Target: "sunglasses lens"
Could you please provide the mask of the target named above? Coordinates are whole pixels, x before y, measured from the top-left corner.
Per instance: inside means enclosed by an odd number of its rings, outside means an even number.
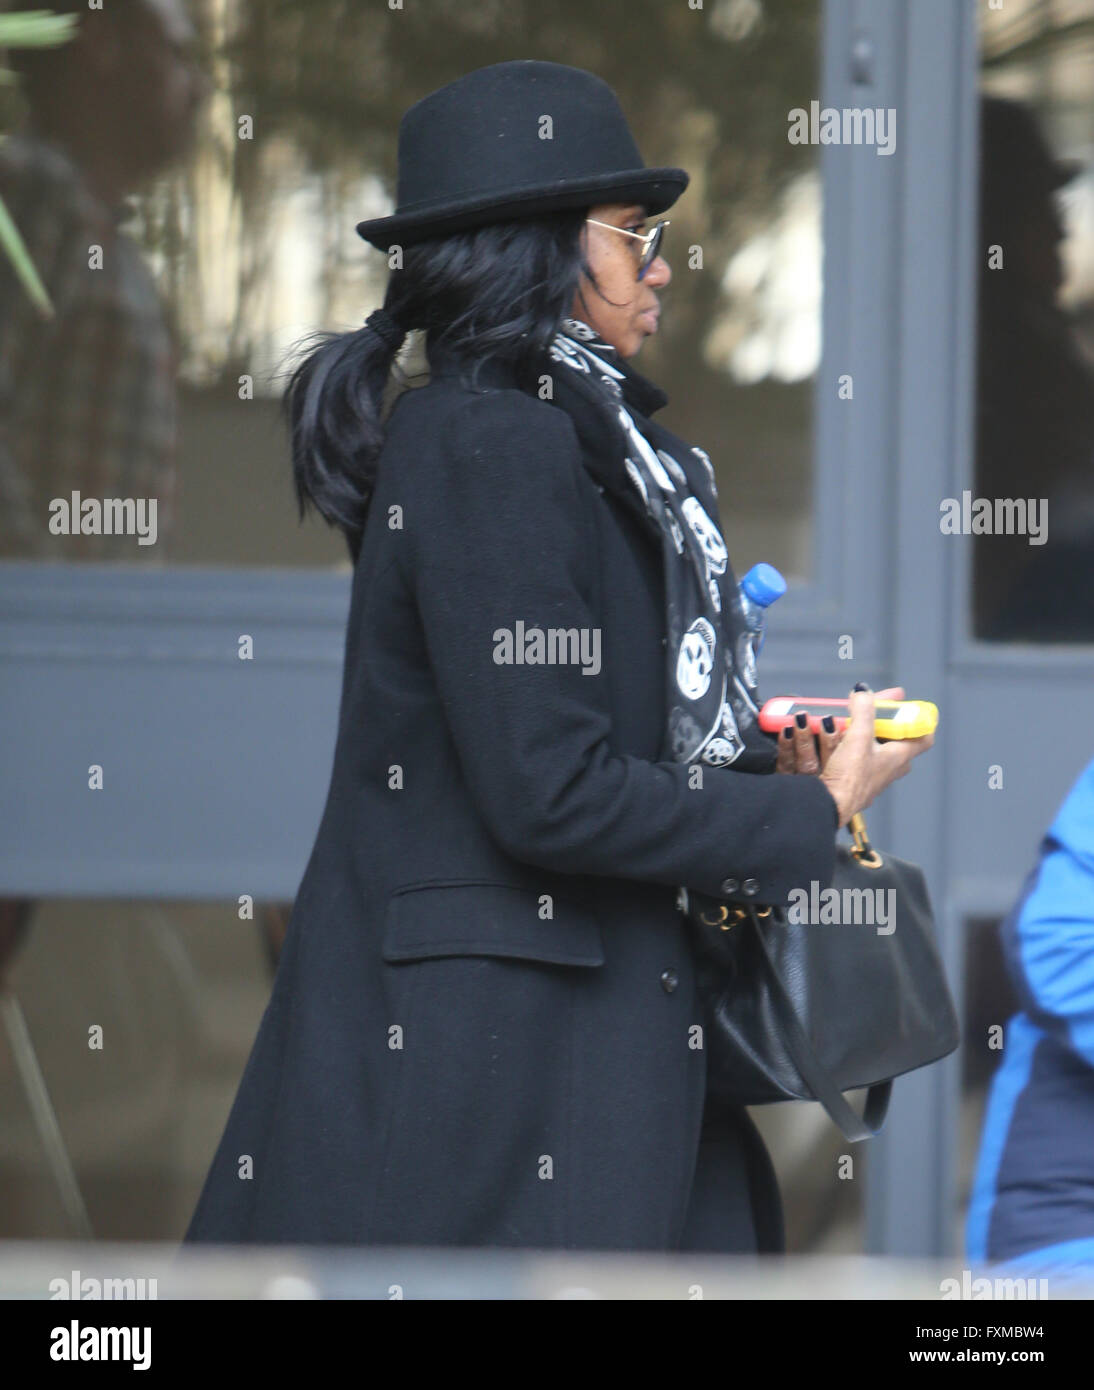
[[[654,230],[648,248],[644,251],[639,264],[639,278],[643,277],[658,254],[665,227],[665,223],[659,223]]]

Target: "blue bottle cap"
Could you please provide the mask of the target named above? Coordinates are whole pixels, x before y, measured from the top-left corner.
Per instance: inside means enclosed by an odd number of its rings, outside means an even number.
[[[740,582],[741,589],[759,606],[766,607],[784,594],[787,589],[786,580],[776,568],[766,563],[758,563],[743,576]]]

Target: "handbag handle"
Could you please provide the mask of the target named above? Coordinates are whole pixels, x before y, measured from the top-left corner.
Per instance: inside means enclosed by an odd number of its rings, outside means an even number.
[[[777,1005],[785,1044],[804,1081],[847,1140],[852,1143],[876,1136],[884,1125],[892,1090],[892,1079],[869,1086],[863,1115],[857,1114],[817,1059],[798,1018],[792,1002],[787,994],[755,911],[749,907],[748,915],[758,940],[773,988],[773,998]]]
[[[874,868],[881,867],[882,859],[879,853],[873,849],[869,840],[865,821],[861,812],[856,812],[849,819],[847,826],[851,833],[854,843],[854,848],[850,851],[863,867]]]

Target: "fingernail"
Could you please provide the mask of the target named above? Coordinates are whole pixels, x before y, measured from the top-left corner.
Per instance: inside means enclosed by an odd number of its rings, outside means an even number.
[[[824,731],[830,734],[835,731],[835,722],[833,716],[825,716],[822,721]]]
[[[853,688],[857,692],[869,691],[870,687],[866,684],[862,682],[857,682]]]
[[[789,740],[793,738],[793,728],[788,725],[783,728],[783,735],[785,739]]]
[[[803,711],[795,716],[795,721],[799,729],[806,729],[808,725],[808,720],[807,716]]]

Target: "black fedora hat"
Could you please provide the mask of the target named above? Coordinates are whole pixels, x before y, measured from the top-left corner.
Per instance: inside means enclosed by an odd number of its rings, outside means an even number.
[[[488,223],[607,202],[643,204],[652,216],[669,208],[686,188],[690,176],[680,168],[646,168],[614,92],[603,80],[579,68],[538,60],[517,60],[477,69],[427,96],[405,111],[399,127],[397,207],[394,215],[356,223],[357,234],[380,249]]]

